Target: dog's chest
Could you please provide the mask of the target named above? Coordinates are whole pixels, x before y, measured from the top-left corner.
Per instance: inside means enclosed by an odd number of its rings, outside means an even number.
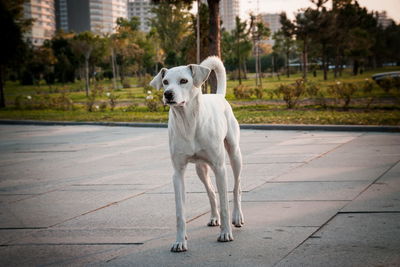
[[[186,158],[187,161],[193,163],[200,161],[203,161],[208,162],[208,159],[207,146],[197,140],[181,140],[178,142],[174,142],[172,143],[171,152],[172,156],[177,155]]]

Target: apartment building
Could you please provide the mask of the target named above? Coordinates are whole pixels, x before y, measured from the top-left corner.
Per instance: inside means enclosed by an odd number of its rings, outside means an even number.
[[[33,45],[38,46],[42,45],[46,39],[51,39],[54,34],[56,29],[55,6],[54,0],[33,0],[24,3],[24,15],[26,18],[30,18],[34,20],[31,30],[24,36],[31,41]]]

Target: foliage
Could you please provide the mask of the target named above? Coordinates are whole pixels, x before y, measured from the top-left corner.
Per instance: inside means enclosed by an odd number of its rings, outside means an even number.
[[[62,111],[71,110],[74,108],[73,101],[64,93],[60,94],[62,95],[56,96],[51,96],[47,94],[42,95],[38,94],[32,96],[28,95],[29,96],[18,95],[15,99],[14,105],[17,110],[28,110],[41,109],[45,109],[64,110]]]
[[[250,88],[241,84],[240,84],[233,88],[233,92],[235,96],[236,99],[248,99],[254,94],[253,89]]]
[[[281,97],[286,103],[288,109],[294,108],[297,104],[300,97],[304,95],[306,90],[304,89],[306,88],[303,79],[298,79],[292,84],[280,84],[276,90],[275,88],[274,94],[279,97]]]
[[[358,89],[356,85],[352,83],[343,83],[339,81],[336,82],[336,83],[328,87],[328,91],[338,99],[343,101],[343,106],[341,106],[345,109],[347,109],[351,101],[352,97],[357,90]]]
[[[111,91],[112,92],[107,92],[106,95],[108,99],[111,111],[113,111],[115,109],[117,102],[116,100],[119,98],[119,95],[116,95],[115,93]]]
[[[166,52],[165,64],[168,66],[172,66],[181,65],[183,55],[180,54],[183,47],[182,46],[184,40],[188,35],[190,31],[190,25],[191,17],[188,8],[191,6],[181,1],[178,1],[172,5],[166,2],[161,2],[152,9],[155,16],[150,21],[152,26],[155,30],[160,41],[161,49]]]
[[[153,112],[158,110],[159,102],[159,100],[153,96],[151,91],[148,91],[148,96],[147,94],[145,103],[148,109],[148,110]]]
[[[307,81],[307,83],[305,83],[305,94],[316,101],[316,104],[320,106],[325,109],[327,108],[327,104],[326,95],[323,91],[320,85],[316,84],[315,82]]]

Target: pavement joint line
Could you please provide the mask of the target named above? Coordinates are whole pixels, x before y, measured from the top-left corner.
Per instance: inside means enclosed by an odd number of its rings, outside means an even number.
[[[287,199],[285,200],[242,200],[242,202],[246,202],[250,203],[255,202],[255,203],[260,202],[258,203],[265,202],[273,203],[276,202],[276,203],[283,202],[351,202],[351,200],[312,200],[314,199],[308,200],[295,200],[297,199],[291,200],[287,200]]]
[[[391,214],[391,213],[395,214],[399,214],[400,212],[400,210],[396,210],[398,211],[340,211],[339,210],[338,215],[341,214]]]
[[[317,125],[295,124],[240,124],[240,129],[251,130],[280,130],[303,131],[333,131],[356,132],[400,132],[400,126],[380,125]],[[51,121],[29,120],[13,120],[1,119],[0,124],[23,125],[62,126],[79,126],[83,125],[90,126],[103,126],[126,127],[158,128],[166,128],[168,127],[167,123],[152,123],[130,122],[90,122],[62,121]]]
[[[93,210],[88,211],[81,214],[57,223],[53,225],[49,226],[49,228],[62,224],[66,222],[85,215],[95,212],[99,210],[104,209],[111,206],[116,205],[130,199],[143,195],[147,193],[147,191],[155,190],[162,187],[166,185],[167,184],[164,184],[151,189],[150,189],[146,191],[146,190],[132,196],[125,198],[121,200],[115,201],[101,207],[97,208]]]
[[[317,229],[313,232],[301,242],[294,248],[291,250],[286,254],[279,260],[271,266],[275,266],[281,262],[286,258],[293,252],[302,245],[309,239],[313,236],[331,221],[338,215],[338,213],[334,213],[325,223],[315,228]]]
[[[41,230],[48,229],[48,227],[2,227],[1,229],[0,227],[0,231],[9,230]]]
[[[112,245],[117,245],[121,246],[126,245],[144,245],[144,243],[142,242],[129,242],[125,243],[121,242],[121,243],[112,242],[108,243],[109,242],[99,243],[69,243],[65,242],[67,243],[25,243],[17,244],[19,243],[11,244],[1,244],[0,247],[9,247],[28,246],[87,246],[96,245],[100,246],[107,245],[105,246]]]
[[[365,187],[362,191],[353,198],[352,201],[356,200],[357,198],[365,192],[373,185],[378,181],[391,170],[398,164],[400,163],[400,160],[398,160],[387,169],[381,174],[371,183]],[[346,204],[340,211],[346,208],[347,206]]]

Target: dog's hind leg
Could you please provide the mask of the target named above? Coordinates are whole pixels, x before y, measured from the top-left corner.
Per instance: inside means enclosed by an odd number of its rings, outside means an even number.
[[[206,189],[209,198],[211,209],[211,217],[208,226],[216,226],[220,225],[220,218],[217,207],[217,203],[215,191],[209,175],[209,166],[205,163],[196,163],[196,171],[200,179],[204,185]]]
[[[238,126],[236,131],[232,131],[226,138],[225,143],[225,147],[229,156],[232,169],[234,177],[234,187],[233,191],[234,201],[234,206],[232,216],[232,224],[236,227],[241,227],[244,223],[244,218],[241,207],[241,188],[240,183],[241,177],[242,161],[242,157],[239,145],[239,129]]]
[[[171,249],[172,252],[183,252],[187,250],[187,241],[186,228],[185,205],[185,192],[184,177],[184,173],[185,167],[181,168],[176,168],[173,177],[173,182],[175,194],[176,213],[177,225],[177,232],[176,241],[173,245]]]

